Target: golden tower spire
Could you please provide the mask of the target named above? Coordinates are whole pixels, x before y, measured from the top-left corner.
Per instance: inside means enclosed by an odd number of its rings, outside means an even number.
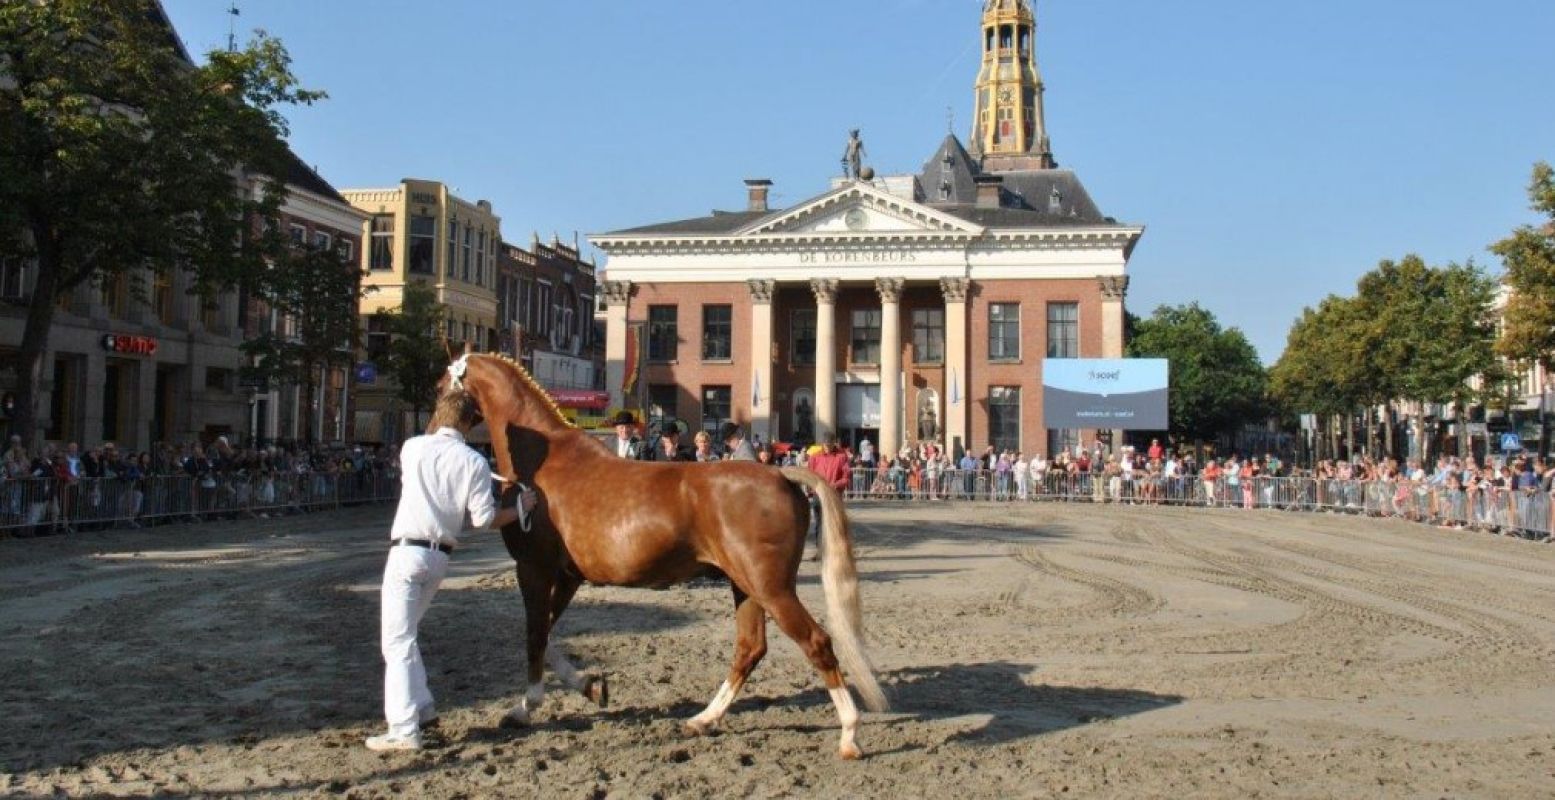
[[[1043,86],[1035,55],[1036,17],[1028,0],[986,0],[982,16],[983,57],[975,89],[975,106],[972,154],[981,158],[983,169],[990,172],[1043,169],[1056,167],[1044,121]]]

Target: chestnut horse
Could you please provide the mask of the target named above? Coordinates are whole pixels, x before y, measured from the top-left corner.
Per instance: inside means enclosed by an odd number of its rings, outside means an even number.
[[[691,734],[714,731],[766,651],[766,616],[794,640],[819,672],[839,715],[842,730],[838,753],[844,758],[861,757],[855,737],[859,716],[844,680],[844,666],[869,711],[885,711],[888,705],[865,653],[857,573],[847,518],[838,493],[811,470],[792,467],[780,469],[754,462],[650,463],[623,460],[564,419],[550,398],[519,364],[500,356],[467,354],[450,365],[441,390],[462,389],[472,396],[486,421],[500,476],[535,487],[539,498],[528,533],[515,524],[502,530],[503,541],[514,560],[526,612],[528,685],[524,699],[507,717],[524,725],[543,698],[543,669],[550,632],[583,581],[612,586],[662,588],[716,570],[730,578],[734,596],[736,636],[732,669],[707,707],[684,724]],[[822,579],[832,637],[823,630],[795,595],[810,507],[799,486],[808,487],[820,497],[824,541]],[[567,685],[604,704],[603,683],[584,685],[558,648],[548,660]]]

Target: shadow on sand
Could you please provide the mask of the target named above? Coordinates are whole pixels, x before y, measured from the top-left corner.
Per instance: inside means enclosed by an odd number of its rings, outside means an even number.
[[[1107,687],[1056,686],[1031,682],[1035,666],[1005,662],[984,663],[918,667],[894,671],[883,676],[888,693],[899,712],[911,714],[918,720],[942,720],[990,715],[985,725],[953,735],[948,741],[980,746],[1014,742],[1075,727],[1171,707],[1184,701],[1181,696]]]

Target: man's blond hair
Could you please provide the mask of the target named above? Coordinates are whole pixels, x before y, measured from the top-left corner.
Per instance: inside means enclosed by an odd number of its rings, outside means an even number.
[[[429,426],[430,432],[445,427],[465,429],[475,426],[479,419],[479,410],[472,396],[465,391],[457,390],[447,392],[438,398]]]

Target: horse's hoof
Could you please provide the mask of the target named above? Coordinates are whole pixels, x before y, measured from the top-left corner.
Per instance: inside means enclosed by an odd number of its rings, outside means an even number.
[[[589,679],[584,686],[582,694],[601,708],[607,707],[609,700],[608,682],[604,676],[597,676]]]
[[[716,728],[716,723],[706,723],[693,719],[685,722],[683,726],[684,731],[688,736],[699,737],[710,735]]]
[[[844,760],[860,760],[863,756],[863,751],[855,744],[850,743],[841,746],[839,749],[839,757]]]
[[[504,714],[499,723],[499,727],[503,729],[518,729],[530,727],[530,720],[527,714],[522,713],[515,710]]]

